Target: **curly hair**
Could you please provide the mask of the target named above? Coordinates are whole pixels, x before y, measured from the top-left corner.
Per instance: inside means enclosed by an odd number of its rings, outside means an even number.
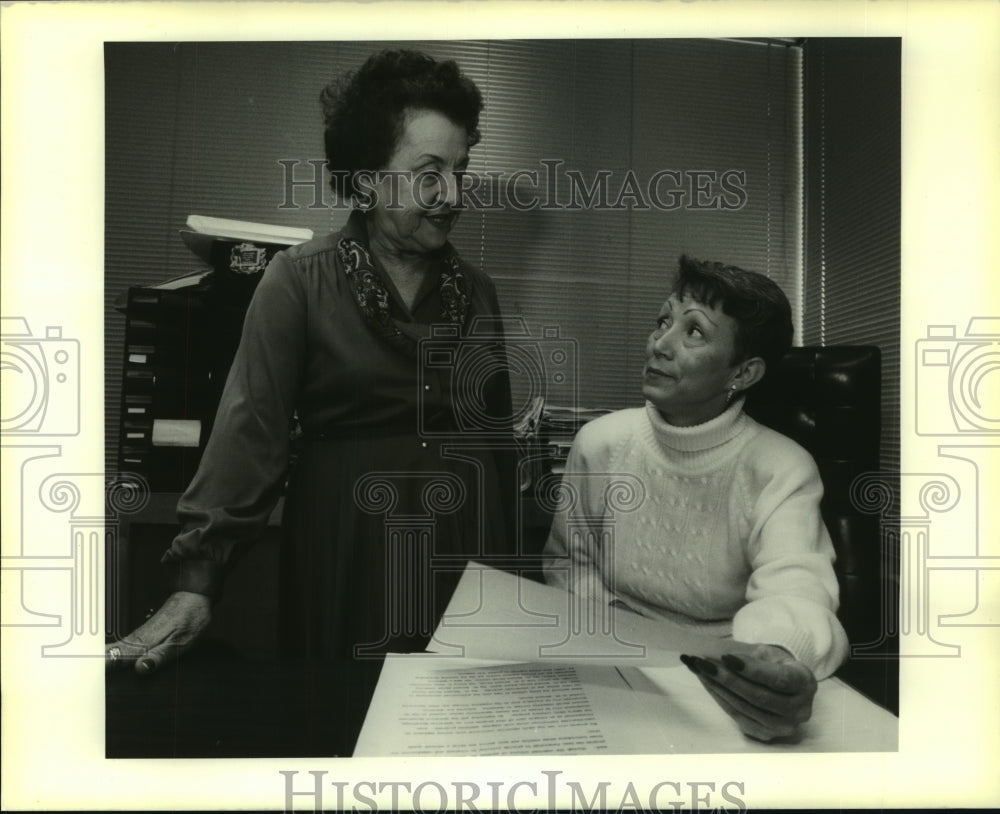
[[[733,364],[756,356],[763,359],[768,368],[777,363],[791,346],[793,334],[791,307],[786,295],[776,283],[763,274],[716,262],[701,261],[682,254],[679,260],[679,270],[671,292],[681,298],[688,296],[712,308],[721,302],[721,310],[737,322],[736,343]]]
[[[453,60],[437,61],[420,52],[404,49],[383,51],[370,56],[360,68],[331,83],[320,94],[325,124],[324,139],[327,165],[331,172],[331,188],[342,199],[358,193],[357,174],[363,170],[374,171],[385,167],[399,143],[405,124],[405,114],[408,109],[432,110],[441,113],[466,131],[470,148],[480,141],[479,116],[483,106],[482,95],[474,82],[464,75]]]

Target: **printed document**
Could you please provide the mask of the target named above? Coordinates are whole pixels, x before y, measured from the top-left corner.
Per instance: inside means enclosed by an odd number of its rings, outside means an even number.
[[[812,715],[799,742],[766,744],[746,738],[677,657],[681,651],[704,656],[738,651],[746,645],[705,635],[661,620],[649,620],[625,611],[604,619],[581,620],[568,611],[566,592],[474,564],[466,571],[426,654],[388,655],[355,750],[355,756],[717,753],[726,752],[811,752],[896,751],[898,719],[834,677],[819,683]]]

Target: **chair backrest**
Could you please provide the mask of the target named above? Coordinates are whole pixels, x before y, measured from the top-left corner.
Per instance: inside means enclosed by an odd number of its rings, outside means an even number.
[[[882,585],[879,517],[860,511],[851,500],[851,484],[860,473],[879,470],[881,364],[879,348],[870,346],[795,347],[748,394],[745,409],[753,418],[795,440],[814,456],[825,488],[821,509],[837,554],[836,570],[841,589],[840,618],[852,642],[868,642],[879,634]]]

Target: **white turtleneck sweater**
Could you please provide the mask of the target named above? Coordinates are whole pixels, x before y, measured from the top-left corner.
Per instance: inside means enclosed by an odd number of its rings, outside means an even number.
[[[847,656],[848,640],[835,614],[840,590],[832,567],[834,550],[818,509],[823,487],[812,457],[792,440],[763,426],[743,413],[740,399],[719,416],[696,427],[675,427],[666,423],[654,406],[617,411],[588,423],[579,431],[570,452],[563,481],[569,502],[556,513],[546,548],[546,580],[605,604],[618,599],[645,616],[670,619],[743,642],[781,645],[821,678],[831,675]]]

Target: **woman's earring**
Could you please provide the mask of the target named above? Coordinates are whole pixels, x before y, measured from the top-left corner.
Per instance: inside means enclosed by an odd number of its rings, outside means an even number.
[[[736,384],[732,384],[727,395],[726,400],[727,406],[731,403],[734,398],[736,394]]]

